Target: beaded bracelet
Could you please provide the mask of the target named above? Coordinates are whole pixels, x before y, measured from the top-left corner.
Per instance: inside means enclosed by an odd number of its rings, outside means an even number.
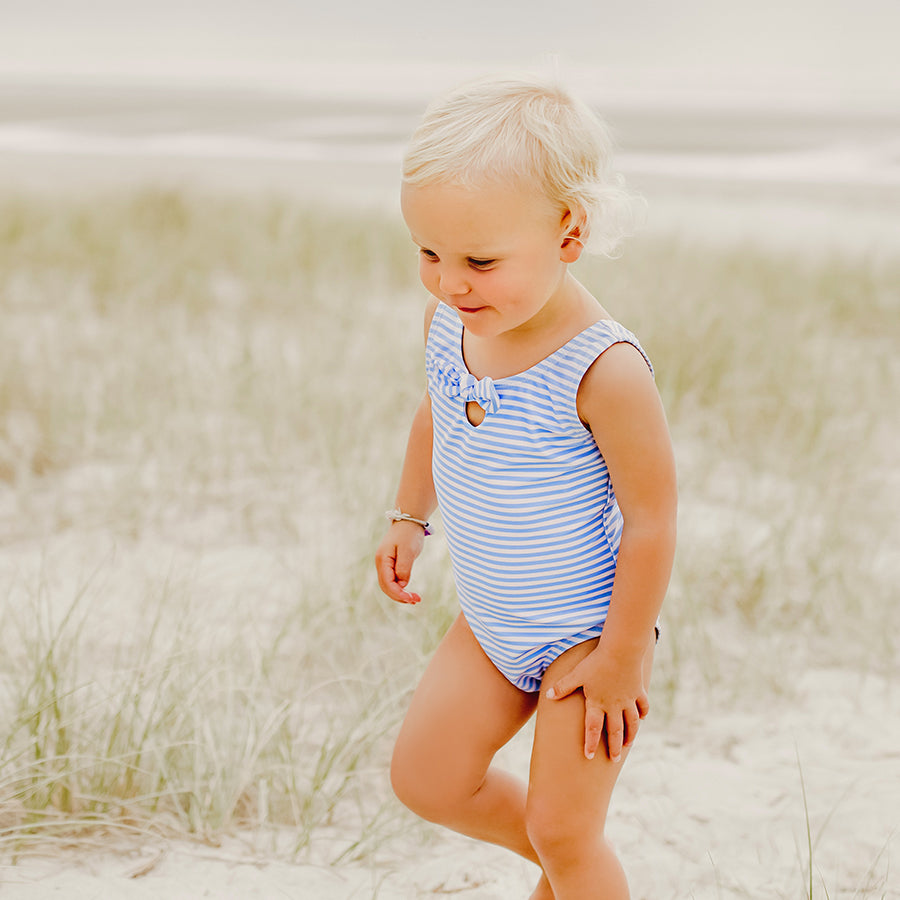
[[[425,535],[427,536],[432,534],[429,522],[412,516],[412,515],[403,512],[398,508],[386,512],[385,516],[390,522],[407,521],[420,525],[424,530]]]

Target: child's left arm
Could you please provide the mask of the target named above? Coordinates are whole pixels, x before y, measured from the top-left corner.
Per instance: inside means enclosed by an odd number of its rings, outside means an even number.
[[[627,343],[611,345],[593,364],[582,381],[578,395],[578,413],[590,429],[605,460],[624,521],[608,615],[597,648],[547,691],[551,699],[561,699],[581,687],[585,697],[585,755],[592,759],[599,745],[605,721],[609,758],[618,762],[623,747],[632,744],[640,720],[650,710],[642,668],[670,577],[675,545],[677,495],[674,457],[663,408],[648,367],[638,351]]]

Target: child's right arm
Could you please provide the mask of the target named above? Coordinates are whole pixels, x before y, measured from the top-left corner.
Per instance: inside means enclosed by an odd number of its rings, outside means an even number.
[[[395,504],[396,508],[417,519],[427,520],[436,508],[437,503],[432,474],[432,458],[433,428],[430,398],[427,391],[413,418]],[[421,525],[401,520],[392,523],[376,552],[376,568],[380,587],[385,594],[398,603],[420,603],[420,596],[405,590],[409,582],[413,563],[423,549],[425,533]],[[437,303],[433,298],[428,304],[425,317],[425,333],[426,341]]]
[[[396,508],[418,519],[427,520],[437,506],[431,470],[432,440],[432,424],[430,398],[426,393],[414,416],[395,504]],[[419,603],[420,596],[405,590],[410,578],[413,563],[423,549],[425,535],[423,527],[417,523],[401,520],[392,523],[376,552],[376,567],[380,587],[387,596],[396,601],[404,603]]]

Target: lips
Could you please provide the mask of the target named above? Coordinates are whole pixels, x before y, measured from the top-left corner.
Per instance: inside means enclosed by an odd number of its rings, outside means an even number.
[[[459,312],[464,313],[471,314],[476,313],[485,308],[486,307],[467,307],[457,306],[456,308]]]

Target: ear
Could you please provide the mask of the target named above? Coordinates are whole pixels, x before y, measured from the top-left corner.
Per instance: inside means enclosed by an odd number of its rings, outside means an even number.
[[[566,210],[561,220],[561,227],[562,231],[560,249],[560,260],[566,263],[573,263],[579,259],[584,249],[584,230],[581,222],[577,221],[571,210]]]

